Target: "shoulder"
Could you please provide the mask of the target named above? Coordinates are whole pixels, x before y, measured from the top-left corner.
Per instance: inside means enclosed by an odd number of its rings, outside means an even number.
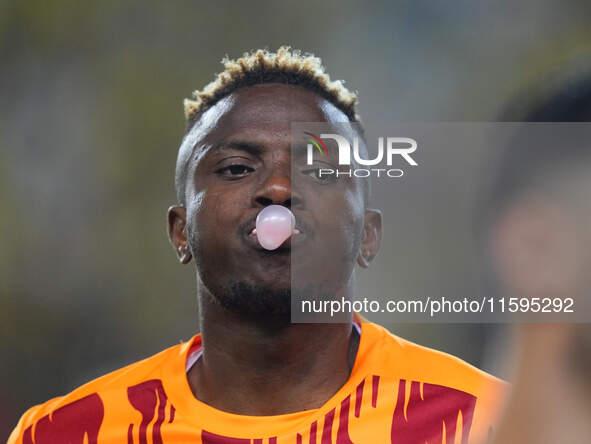
[[[377,372],[382,376],[446,387],[469,393],[481,398],[483,402],[488,399],[495,403],[503,396],[508,387],[507,383],[450,354],[419,345],[399,337],[391,333],[382,326],[371,323],[363,323],[364,333],[369,333],[372,343],[371,350],[367,358],[371,363],[371,371]]]
[[[461,411],[462,423],[462,434],[472,438],[469,442],[479,442],[487,437],[500,415],[509,390],[508,384],[501,380],[452,355],[413,343],[394,335],[381,326],[365,322],[362,327],[362,334],[368,334],[363,366],[363,372],[373,374],[380,386],[383,380],[388,393],[397,393],[391,398],[396,407],[395,414],[404,405],[404,418],[416,418],[425,414],[440,425],[442,421],[455,424]],[[409,423],[403,421],[398,425]]]
[[[157,354],[114,371],[91,381],[77,388],[68,394],[54,398],[31,408],[23,414],[8,440],[8,444],[24,441],[28,443],[24,437],[31,433],[31,425],[35,424],[35,434],[40,427],[59,427],[61,423],[73,424],[82,421],[90,433],[94,422],[99,427],[103,419],[105,411],[105,400],[115,400],[116,405],[117,399],[126,400],[129,394],[137,384],[144,384],[161,379],[165,363],[173,359],[183,357],[192,340],[166,349]]]

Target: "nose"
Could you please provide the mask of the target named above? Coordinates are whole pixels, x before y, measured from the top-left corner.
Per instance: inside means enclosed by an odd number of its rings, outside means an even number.
[[[289,175],[275,170],[261,185],[254,194],[253,199],[254,206],[265,207],[271,205],[281,205],[289,208],[298,207],[303,204],[303,199],[292,187],[291,179]]]

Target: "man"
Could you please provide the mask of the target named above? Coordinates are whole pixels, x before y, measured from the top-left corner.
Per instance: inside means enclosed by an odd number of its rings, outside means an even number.
[[[497,177],[491,190],[488,206],[490,210],[488,239],[496,270],[508,296],[519,296],[534,301],[553,300],[553,309],[562,307],[571,313],[560,317],[561,323],[525,323],[516,325],[515,339],[514,386],[504,417],[495,437],[495,444],[529,443],[536,444],[563,444],[588,442],[591,435],[591,384],[591,340],[589,295],[591,288],[589,269],[591,262],[591,126],[566,122],[588,122],[591,118],[591,76],[586,72],[556,81],[545,81],[542,88],[537,88],[533,105],[522,105],[533,100],[524,95],[505,118],[530,122],[564,122],[545,129],[541,123],[522,129],[496,167]],[[556,315],[545,314],[547,320],[556,320]],[[532,139],[535,132],[545,140],[538,139]]]
[[[169,236],[183,265],[195,259],[202,332],[184,343],[89,383],[67,395],[48,402],[25,413],[11,437],[9,443],[81,442],[120,443],[308,443],[413,443],[468,442],[469,438],[488,433],[501,389],[501,382],[453,357],[406,342],[378,326],[349,317],[343,323],[290,323],[290,299],[294,292],[314,292],[320,286],[334,298],[353,298],[354,264],[367,267],[378,251],[381,234],[381,214],[367,207],[368,184],[358,181],[329,182],[318,192],[316,171],[303,170],[300,184],[292,189],[291,122],[321,122],[328,125],[358,121],[355,95],[327,76],[318,58],[282,47],[275,53],[258,50],[235,61],[224,60],[225,70],[191,100],[184,101],[188,127],[178,154],[175,180],[179,204],[170,208],[168,215]],[[257,214],[268,205],[286,206],[295,214],[297,234],[276,250],[266,251],[258,245],[254,229]],[[307,281],[291,285],[292,261],[323,273],[306,275]],[[341,259],[325,264],[324,250]]]

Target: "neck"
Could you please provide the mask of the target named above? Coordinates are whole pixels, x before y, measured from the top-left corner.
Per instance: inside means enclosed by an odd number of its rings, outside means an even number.
[[[269,320],[257,321],[246,319],[221,307],[210,298],[201,296],[202,357],[193,367],[188,375],[189,383],[194,394],[199,400],[216,408],[231,413],[256,416],[263,416],[283,414],[320,407],[342,387],[350,376],[360,338],[352,328],[352,321],[336,324],[293,324],[289,322],[275,323]]]
[[[575,374],[569,364],[569,326],[557,324],[532,324],[523,327],[520,340],[521,360],[517,368],[512,394],[494,442],[498,444],[521,443],[552,444],[563,444],[585,442],[591,434],[591,423],[589,419],[591,412],[591,406],[588,401],[588,383]]]

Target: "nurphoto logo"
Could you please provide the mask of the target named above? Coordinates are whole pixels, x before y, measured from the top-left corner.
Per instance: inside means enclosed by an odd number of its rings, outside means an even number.
[[[319,168],[319,177],[326,176],[333,176],[338,177],[342,176],[363,178],[369,176],[397,178],[404,176],[404,171],[399,168],[393,168],[393,159],[399,156],[410,166],[418,165],[411,155],[416,150],[418,145],[415,139],[404,137],[378,137],[378,154],[372,159],[363,159],[359,150],[359,140],[357,136],[353,137],[352,150],[351,144],[347,138],[339,134],[323,133],[318,136],[309,132],[303,132],[308,136],[307,143],[307,165],[313,165],[314,155],[329,156],[328,150],[323,140],[330,139],[336,141],[338,148],[338,165],[351,167],[351,154],[352,152],[355,167],[345,170],[334,168]],[[377,165],[386,166],[381,168]]]

